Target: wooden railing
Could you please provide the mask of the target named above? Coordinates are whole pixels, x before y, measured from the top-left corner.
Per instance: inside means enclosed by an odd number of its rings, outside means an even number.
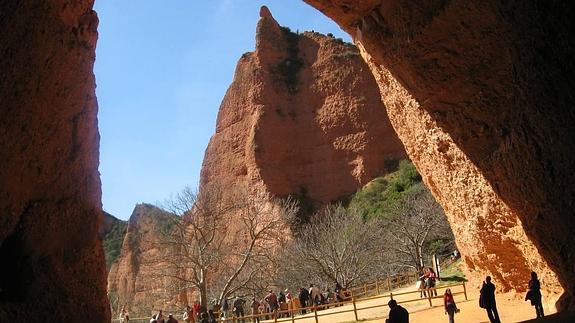
[[[389,292],[388,294],[369,296],[370,291],[375,290],[379,287],[384,288],[380,281],[376,282],[357,287],[350,290],[349,299],[341,302],[325,304],[314,306],[277,311],[270,313],[265,313],[254,315],[247,315],[240,317],[231,316],[224,321],[218,318],[218,322],[231,322],[235,323],[246,322],[255,322],[256,320],[274,322],[293,322],[303,319],[309,319],[313,318],[316,323],[319,323],[319,318],[321,317],[353,312],[355,320],[359,320],[358,313],[365,310],[376,308],[387,307],[387,302],[392,299],[396,300],[398,304],[427,301],[430,307],[434,306],[443,305],[443,293],[437,293],[438,296],[432,296],[432,291],[441,291],[451,287],[453,296],[464,295],[465,300],[468,300],[467,292],[465,283],[445,285],[430,289],[425,289],[427,296],[421,297],[422,290],[416,290],[398,293]],[[394,281],[391,277],[383,282],[388,283],[387,288],[393,288],[394,284],[401,284],[405,279],[398,279]],[[149,318],[134,318],[129,322],[149,322]],[[340,310],[328,311],[323,311],[324,309],[342,307]],[[375,300],[377,304],[365,306],[367,302]],[[343,308],[344,305],[352,305],[348,308]],[[410,297],[411,294],[418,297]],[[303,310],[307,314],[301,314]],[[118,322],[118,320],[113,320],[113,322]],[[177,318],[181,321],[181,317]],[[461,290],[454,290],[461,288]]]
[[[387,302],[391,299],[396,299],[398,304],[428,300],[429,306],[433,306],[433,300],[439,299],[443,299],[443,294],[438,294],[438,296],[431,296],[431,291],[445,290],[447,288],[456,288],[461,287],[462,291],[452,291],[452,295],[464,295],[467,301],[467,291],[465,283],[445,285],[430,289],[420,290],[414,287],[413,291],[398,293],[391,292],[392,290],[403,287],[416,282],[418,278],[418,273],[404,273],[394,275],[355,287],[349,289],[343,292],[344,301],[340,302],[291,309],[253,315],[247,315],[240,317],[229,317],[225,321],[218,318],[218,322],[231,322],[238,323],[243,321],[248,322],[258,319],[262,321],[285,322],[289,321],[293,322],[303,319],[314,318],[316,323],[319,322],[319,318],[323,316],[354,312],[354,316],[356,321],[358,320],[358,312],[369,309],[387,306]],[[382,304],[373,305],[364,307],[358,307],[358,301],[361,300],[360,305],[366,301],[382,299]],[[324,309],[343,306],[344,305],[353,305],[350,309],[342,309],[338,311],[322,312]],[[417,297],[405,299],[405,295],[417,294],[421,295],[422,291],[426,291],[427,297]],[[129,322],[149,322],[150,318],[132,318]],[[181,315],[176,315],[177,319],[181,321]],[[304,310],[307,314],[301,315]],[[111,322],[120,322],[117,319]],[[390,292],[382,295],[383,292]]]
[[[387,291],[390,292],[395,289],[399,288],[404,287],[410,284],[414,284],[418,279],[418,273],[400,273],[393,275],[388,275],[387,277],[378,279],[373,282],[368,283],[358,286],[352,288],[345,292],[344,292],[347,297],[350,297],[352,293],[356,298],[360,298],[379,295],[383,292]]]
[[[441,306],[443,306],[443,294],[437,292],[438,296],[431,296],[431,291],[445,290],[447,288],[455,289],[461,287],[462,291],[452,291],[453,296],[464,295],[466,301],[468,298],[465,283],[446,285],[430,289],[426,289],[427,293],[426,297],[419,297],[422,290],[417,290],[399,293],[392,293],[374,296],[366,296],[366,291],[362,295],[361,302],[358,303],[358,296],[354,294],[352,289],[351,299],[342,302],[326,304],[295,309],[291,309],[255,315],[248,315],[241,317],[232,317],[223,322],[231,322],[235,323],[244,322],[255,322],[258,318],[260,321],[287,322],[313,318],[316,323],[319,323],[319,318],[321,317],[353,312],[355,320],[359,321],[358,313],[364,310],[383,307],[388,307],[387,302],[392,299],[396,299],[398,304],[414,302],[428,301],[430,307],[434,306],[433,301],[441,298]],[[329,308],[344,306],[345,305],[352,305],[351,308],[334,311],[322,312],[322,310]],[[374,305],[364,306],[360,306],[371,300],[382,300]],[[413,294],[419,296],[405,299],[405,295],[412,295]],[[304,310],[309,314],[300,314]]]

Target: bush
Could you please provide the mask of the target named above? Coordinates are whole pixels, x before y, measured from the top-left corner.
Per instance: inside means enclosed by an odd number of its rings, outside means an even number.
[[[352,197],[349,207],[354,209],[362,215],[365,219],[374,218],[387,218],[391,217],[392,210],[402,201],[405,194],[415,191],[423,189],[422,179],[412,163],[406,159],[399,162],[398,169],[394,172],[390,173],[385,176],[374,179]]]

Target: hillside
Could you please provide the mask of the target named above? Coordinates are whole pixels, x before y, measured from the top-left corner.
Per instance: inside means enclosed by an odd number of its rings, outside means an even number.
[[[104,211],[103,214],[103,221],[100,230],[100,237],[102,241],[104,251],[106,260],[106,269],[109,271],[112,264],[116,261],[120,254],[123,241],[127,226],[127,222],[123,221]]]

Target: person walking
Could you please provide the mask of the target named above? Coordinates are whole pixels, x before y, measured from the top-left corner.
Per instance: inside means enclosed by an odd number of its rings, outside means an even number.
[[[251,315],[256,317],[252,318],[252,322],[257,323],[261,322],[260,321],[260,319],[258,315],[260,314],[259,309],[261,305],[259,301],[254,297],[250,305],[251,311]]]
[[[340,283],[336,281],[334,289],[335,296],[336,298],[336,302],[338,302],[338,303],[343,301],[343,299],[342,295],[343,289]]]
[[[183,314],[183,321],[187,323],[193,322],[194,319],[193,316],[192,310],[190,306],[188,305],[187,305],[185,310]]]
[[[220,306],[221,310],[221,314],[223,315],[223,318],[227,319],[229,315],[229,306],[227,298],[224,296],[222,299]]]
[[[396,300],[391,299],[388,303],[390,310],[388,315],[388,319],[386,319],[386,323],[409,323],[409,314],[407,310],[401,306],[397,304]]]
[[[427,283],[428,293],[430,293],[430,297],[433,296],[437,296],[437,290],[435,289],[437,276],[433,268],[429,267],[428,269],[427,278]]]
[[[236,296],[233,302],[233,307],[234,305],[233,311],[235,315],[238,319],[243,317],[244,315],[244,311],[243,307],[245,302],[243,299],[238,296]],[[242,318],[241,321],[243,323],[244,321]]]
[[[278,299],[274,292],[271,290],[269,290],[267,295],[265,296],[264,300],[269,304],[270,308],[270,313],[273,312],[277,311],[279,307],[278,303]]]
[[[197,300],[195,300],[192,305],[192,310],[194,318],[196,321],[200,321],[201,311],[201,305],[199,301]]]
[[[210,309],[208,312],[208,323],[217,323],[216,314],[215,316],[214,310]]]
[[[305,288],[301,287],[300,290],[300,292],[298,298],[300,302],[300,305],[302,308],[301,314],[306,314],[306,310],[305,309],[307,306],[309,297],[309,293],[308,292]]]
[[[158,323],[165,323],[165,319],[163,315],[163,311],[161,310],[158,311],[160,312],[156,315],[156,319]]]
[[[178,323],[178,320],[174,318],[172,313],[171,312],[168,316],[168,321],[167,319],[166,323]]]
[[[311,300],[310,305],[319,305],[321,301],[321,293],[318,287],[313,285],[314,284],[310,284],[309,293]]]
[[[495,285],[491,281],[491,277],[487,275],[485,280],[480,291],[480,306],[486,309],[489,319],[491,323],[500,323],[500,319],[498,313],[496,305],[495,292]]]
[[[421,268],[419,271],[418,276],[419,274],[417,286],[420,291],[420,298],[427,297],[426,288],[427,288],[426,283],[426,272],[425,268]]]
[[[126,305],[123,305],[121,309],[120,316],[119,318],[121,323],[126,323],[130,320],[128,311],[126,309]]]
[[[454,323],[454,316],[457,311],[457,307],[454,298],[450,289],[449,288],[445,290],[444,299],[444,305],[445,313],[448,315],[449,319],[449,323]]]
[[[531,279],[528,283],[528,291],[525,300],[530,300],[531,305],[535,307],[536,313],[537,318],[543,317],[544,313],[542,303],[541,285],[536,272],[531,272]]]

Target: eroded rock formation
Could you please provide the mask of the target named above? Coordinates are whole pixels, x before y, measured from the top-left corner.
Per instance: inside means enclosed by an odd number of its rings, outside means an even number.
[[[92,8],[92,1],[44,1],[9,0],[0,2],[0,260],[0,322],[38,322],[42,321],[65,322],[109,322],[109,309],[106,297],[104,257],[98,235],[98,229],[101,216],[101,196],[98,169],[98,149],[97,108],[93,70],[98,19]]]
[[[568,307],[575,291],[575,240],[569,230],[575,223],[573,212],[575,149],[573,54],[573,5],[564,2],[524,1],[437,1],[415,2],[391,0],[352,1],[340,0],[305,0],[334,20],[355,39],[377,80],[391,120],[411,158],[447,214],[470,271],[476,277],[491,273],[504,290],[524,290],[529,271],[536,270],[543,274],[543,283],[548,290],[560,291],[556,278],[566,290],[561,307]]]
[[[262,7],[256,35],[256,51],[243,54],[238,63],[233,81],[221,104],[217,120],[216,131],[207,148],[201,172],[201,186],[216,182],[224,185],[243,184],[253,189],[264,190],[276,196],[296,195],[313,206],[334,201],[352,193],[372,178],[385,172],[387,162],[404,158],[405,153],[388,120],[374,79],[355,46],[314,32],[294,33],[277,23],[267,8]]]
[[[169,278],[162,276],[160,268],[166,264],[165,252],[167,237],[166,233],[173,224],[173,216],[152,205],[146,204],[137,204],[130,217],[122,245],[121,253],[116,262],[112,264],[108,277],[108,291],[112,307],[116,312],[125,304],[132,315],[148,315],[154,310],[162,309],[168,310],[167,305],[163,302],[178,293],[172,291]]]

